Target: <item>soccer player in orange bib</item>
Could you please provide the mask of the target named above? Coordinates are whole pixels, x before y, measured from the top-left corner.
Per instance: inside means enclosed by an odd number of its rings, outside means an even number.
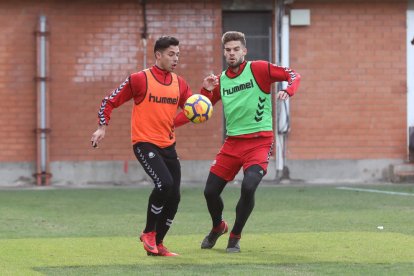
[[[179,55],[179,42],[175,37],[167,36],[161,36],[154,45],[155,65],[150,68],[130,75],[122,84],[103,100],[98,113],[99,121],[98,129],[93,133],[91,140],[92,146],[96,147],[105,136],[106,129],[113,109],[132,99],[134,102],[131,119],[131,135],[134,153],[142,167],[154,182],[154,187],[148,201],[146,226],[139,237],[148,255],[163,256],[175,256],[179,254],[171,252],[164,246],[163,240],[172,224],[178,208],[180,197],[181,168],[175,147],[174,120],[177,108],[183,108],[185,102],[192,94],[191,90],[185,80],[173,72],[178,63]]]

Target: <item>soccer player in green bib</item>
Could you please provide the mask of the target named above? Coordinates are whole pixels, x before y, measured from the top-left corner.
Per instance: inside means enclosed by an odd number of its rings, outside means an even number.
[[[285,67],[281,67],[263,60],[251,61],[246,61],[245,56],[247,52],[245,36],[242,32],[231,31],[225,33],[222,37],[222,43],[224,47],[224,55],[228,68],[218,76],[211,75],[204,79],[202,93],[209,96],[213,104],[221,99],[225,116],[227,136],[223,145],[212,165],[205,187],[204,194],[212,221],[212,228],[201,244],[201,249],[208,249],[213,248],[218,238],[228,231],[228,225],[222,216],[224,204],[220,195],[228,182],[234,179],[239,170],[243,167],[244,175],[241,185],[241,195],[236,207],[236,220],[230,233],[226,251],[230,253],[240,252],[240,241],[242,230],[254,207],[254,196],[257,188],[267,170],[268,162],[272,152],[274,136],[273,132],[271,87],[272,83],[284,81],[288,83],[286,89],[277,92],[277,99],[285,100],[294,95],[299,85],[300,75],[293,70]]]

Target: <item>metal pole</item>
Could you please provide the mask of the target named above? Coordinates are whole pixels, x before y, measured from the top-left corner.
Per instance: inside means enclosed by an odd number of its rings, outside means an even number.
[[[48,47],[47,34],[48,36],[47,27],[47,21],[46,16],[42,15],[39,18],[39,22],[38,31],[36,32],[38,44],[37,54],[38,58],[37,71],[37,75],[36,79],[38,83],[38,126],[37,130],[38,142],[38,150],[37,181],[37,185],[49,185],[50,175],[48,171],[48,134],[49,132],[47,111],[48,113],[47,84],[47,55]]]
[[[279,179],[288,177],[287,175],[286,158],[286,152],[287,134],[289,130],[289,99],[283,101],[277,101],[277,120],[276,143],[276,169],[278,181]],[[284,15],[284,10],[282,9],[283,12],[280,16],[280,22],[281,26],[280,31],[280,60],[281,66],[289,67],[289,17],[286,15]],[[283,83],[279,85],[278,90],[286,88],[287,84]]]

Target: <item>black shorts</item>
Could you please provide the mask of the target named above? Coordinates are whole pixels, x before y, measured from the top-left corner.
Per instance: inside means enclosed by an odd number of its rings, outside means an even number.
[[[151,143],[145,142],[139,142],[133,145],[134,153],[140,163],[147,174],[153,181],[156,189],[162,189],[167,188],[173,192],[178,193],[181,179],[181,168],[178,156],[175,148],[175,144],[165,148],[161,148]]]

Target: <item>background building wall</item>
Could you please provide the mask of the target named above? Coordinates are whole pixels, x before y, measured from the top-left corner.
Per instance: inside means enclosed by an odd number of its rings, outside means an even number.
[[[407,1],[375,0],[355,1],[322,1],[299,0],[294,3],[293,8],[311,9],[311,25],[306,27],[291,27],[291,66],[299,71],[303,76],[300,91],[292,102],[292,131],[289,142],[289,159],[406,159],[407,150],[406,131],[406,46],[405,42]]]
[[[132,102],[114,110],[106,138],[98,150],[91,149],[89,140],[97,125],[97,113],[101,100],[121,84],[129,74],[142,69],[145,54],[148,67],[154,63],[152,50],[155,39],[164,33],[179,37],[181,55],[177,72],[187,80],[194,92],[198,92],[204,76],[212,72],[219,73],[222,67],[221,33],[221,0],[147,1],[148,44],[145,52],[142,39],[143,13],[141,2],[132,0],[112,1],[97,0],[57,1],[0,0],[0,88],[0,96],[3,100],[3,106],[0,110],[0,172],[3,185],[32,181],[36,159],[36,82],[36,40],[34,34],[40,13],[47,16],[50,34],[49,43],[50,146],[52,182],[103,182],[108,181],[131,182],[144,180],[146,176],[136,163],[130,144],[130,116]],[[329,173],[329,164],[349,170],[342,179],[382,178],[387,165],[404,161],[407,153],[406,128],[406,78],[405,19],[407,6],[406,1],[375,0],[353,1],[296,0],[291,8],[311,9],[311,26],[290,28],[291,66],[302,75],[301,88],[291,102],[291,129],[288,142],[288,162],[294,177],[307,180],[325,174],[326,178],[332,179],[336,176]],[[183,165],[183,180],[205,180],[210,162],[222,144],[222,121],[221,106],[217,105],[212,119],[203,125],[188,124],[177,129],[177,146]],[[274,179],[272,159],[268,179]]]

